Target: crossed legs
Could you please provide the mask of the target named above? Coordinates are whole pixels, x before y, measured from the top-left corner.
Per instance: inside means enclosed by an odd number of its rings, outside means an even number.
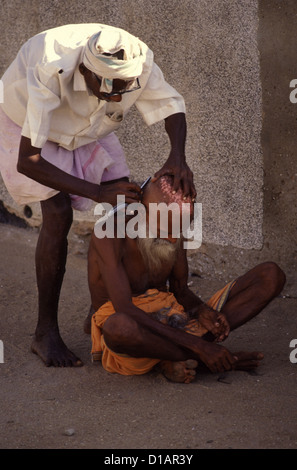
[[[191,353],[167,340],[140,326],[124,313],[116,313],[107,320],[103,329],[105,341],[110,348],[115,352],[127,354],[133,357],[143,357],[158,358],[162,360],[161,365],[164,373],[176,381],[188,382],[193,381],[195,364],[188,361],[191,357]],[[231,331],[242,325],[260,313],[282,290],[285,282],[285,276],[281,269],[274,263],[269,262],[260,264],[239,278],[231,290],[228,300],[222,310],[228,320]],[[238,359],[235,369],[248,369],[256,367],[264,356],[258,352],[247,353],[246,352],[235,353]],[[214,338],[207,334],[206,340],[212,342]]]

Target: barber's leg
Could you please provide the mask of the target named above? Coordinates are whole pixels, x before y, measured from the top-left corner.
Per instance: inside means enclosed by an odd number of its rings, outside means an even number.
[[[250,320],[263,310],[283,289],[285,282],[285,275],[278,265],[272,262],[266,262],[255,267],[239,278],[231,290],[227,301],[222,310],[228,320],[231,331]]]
[[[39,310],[38,323],[36,328],[35,337],[32,344],[32,351],[40,356],[47,366],[76,366],[83,364],[65,345],[59,333],[58,322],[58,307],[61,288],[65,271],[67,252],[67,236],[72,223],[73,216],[72,212],[71,203],[69,195],[61,193],[41,203],[43,222],[36,249],[36,270],[39,301]]]

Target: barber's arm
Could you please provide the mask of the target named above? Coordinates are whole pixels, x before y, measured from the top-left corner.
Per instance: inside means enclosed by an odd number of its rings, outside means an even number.
[[[116,198],[117,194],[122,194],[126,197],[126,202],[130,203],[138,201],[140,193],[140,188],[135,183],[120,182],[109,185],[102,186],[84,180],[71,175],[65,172],[47,161],[41,156],[42,150],[32,146],[29,138],[22,136],[20,142],[19,155],[17,167],[18,172],[44,185],[65,193],[72,194],[88,198],[96,202],[108,202],[114,206],[116,203]]]
[[[165,120],[165,129],[169,137],[171,149],[168,159],[163,166],[155,175],[155,179],[159,178],[167,174],[174,177],[173,189],[176,191],[181,187],[185,196],[190,196],[194,199],[196,196],[196,192],[193,181],[193,174],[186,162],[185,151],[186,133],[187,131],[186,118],[184,113],[178,113],[168,116]]]

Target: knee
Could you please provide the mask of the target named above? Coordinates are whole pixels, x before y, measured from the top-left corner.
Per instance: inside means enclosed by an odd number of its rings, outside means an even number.
[[[286,279],[285,273],[283,271],[276,263],[272,262],[266,262],[261,265],[261,277],[262,281],[265,285],[271,295],[275,296],[279,295],[285,285]]]
[[[114,352],[122,352],[121,348],[131,344],[138,337],[137,330],[138,330],[137,323],[128,315],[124,313],[115,313],[108,318],[105,322],[103,329],[103,333],[105,342]]]
[[[61,234],[67,234],[71,226],[73,219],[73,211],[71,205],[71,200],[68,194],[60,193],[46,201],[42,201],[41,203],[43,219],[43,225],[46,229],[50,231],[61,232]]]

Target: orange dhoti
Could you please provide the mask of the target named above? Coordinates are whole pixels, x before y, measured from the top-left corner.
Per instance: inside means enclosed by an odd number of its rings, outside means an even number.
[[[91,328],[92,348],[92,355],[93,361],[101,361],[103,366],[108,372],[126,375],[140,375],[148,372],[162,359],[142,358],[135,358],[127,355],[115,353],[110,349],[106,345],[102,331],[105,322],[115,311],[112,302],[108,301],[99,308],[92,318]],[[136,297],[132,297],[133,304],[145,312],[163,323],[180,328],[189,333],[201,337],[208,331],[195,319],[189,320],[188,315],[177,301],[173,294],[169,292],[163,292],[156,289],[149,289],[143,294]],[[233,280],[210,298],[207,305],[217,311],[221,310],[227,299],[234,282]]]

